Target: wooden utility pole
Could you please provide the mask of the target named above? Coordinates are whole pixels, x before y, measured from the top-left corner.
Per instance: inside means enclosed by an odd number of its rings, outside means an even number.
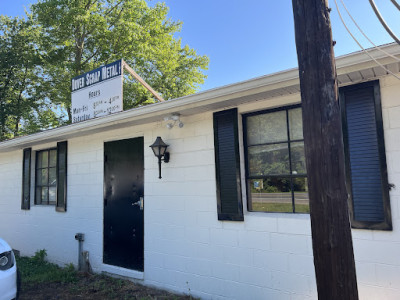
[[[306,162],[307,167],[314,261],[318,294],[319,299],[328,300],[344,299],[349,300],[358,299],[357,283],[347,200],[348,196],[345,184],[344,156],[341,126],[341,118],[338,100],[338,91],[331,28],[327,0],[292,0],[293,7],[301,93]]]

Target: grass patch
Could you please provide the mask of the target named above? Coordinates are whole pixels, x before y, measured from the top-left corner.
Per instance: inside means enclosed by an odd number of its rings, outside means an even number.
[[[22,286],[48,282],[65,283],[72,283],[78,281],[78,274],[72,264],[68,265],[64,268],[62,268],[55,264],[47,262],[45,259],[47,255],[46,250],[40,250],[32,257],[18,257],[16,258],[19,271],[21,275],[21,282]]]
[[[292,212],[292,204],[290,203],[268,203],[254,202],[253,201],[252,206],[253,211],[272,212]],[[309,213],[309,205],[303,204],[296,204],[295,207],[295,211],[298,213]]]
[[[104,275],[83,273],[75,270],[72,264],[67,265],[63,268],[46,260],[47,255],[45,250],[40,250],[32,257],[17,257],[17,266],[21,276],[21,292],[19,298],[21,300],[38,300],[47,299],[68,300],[72,299],[93,300],[134,300],[189,300],[193,297],[177,295],[157,289],[139,285],[127,280],[114,278]]]

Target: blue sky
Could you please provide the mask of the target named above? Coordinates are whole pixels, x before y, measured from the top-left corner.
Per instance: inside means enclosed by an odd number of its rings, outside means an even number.
[[[183,22],[182,31],[176,35],[182,38],[183,43],[197,50],[197,54],[208,55],[210,59],[209,70],[205,73],[209,76],[199,90],[206,90],[268,74],[297,66],[292,8],[290,0],[246,0],[164,0],[170,8],[169,17],[174,20],[179,20]],[[376,17],[367,0],[342,0],[359,25],[376,45],[392,42],[391,38],[384,30]],[[337,43],[334,49],[337,56],[360,50],[358,46],[349,35],[340,20],[333,0],[329,1],[332,10],[331,17],[333,36]],[[396,9],[390,0],[375,0],[376,4],[393,31],[400,37],[400,11]],[[36,1],[30,0],[0,0],[0,13],[12,16],[24,16],[24,7]],[[371,46],[363,36],[358,32],[342,6],[339,8],[347,24],[366,49]],[[336,1],[341,5],[341,0]]]

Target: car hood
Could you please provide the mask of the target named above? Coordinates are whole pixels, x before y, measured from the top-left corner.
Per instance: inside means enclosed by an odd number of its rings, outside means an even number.
[[[7,251],[11,251],[11,248],[7,242],[0,238],[0,254]]]

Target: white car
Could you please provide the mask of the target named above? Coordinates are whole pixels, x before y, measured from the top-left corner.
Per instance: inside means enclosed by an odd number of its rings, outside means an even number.
[[[9,300],[17,298],[17,269],[14,254],[11,247],[4,240],[0,238],[0,300]]]

